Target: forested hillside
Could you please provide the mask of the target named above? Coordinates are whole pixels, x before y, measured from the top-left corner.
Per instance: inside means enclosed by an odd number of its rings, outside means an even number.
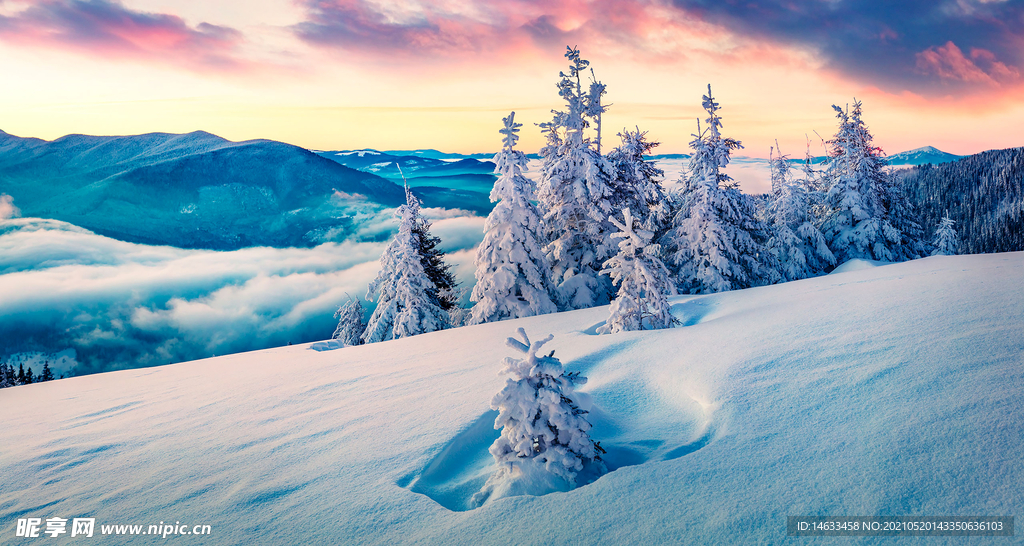
[[[942,165],[928,164],[899,172],[897,176],[901,179],[909,198],[916,205],[921,223],[929,237],[935,232],[944,213],[948,211],[949,217],[954,220],[962,242],[961,253],[986,253],[1024,250],[1024,147],[984,152]]]

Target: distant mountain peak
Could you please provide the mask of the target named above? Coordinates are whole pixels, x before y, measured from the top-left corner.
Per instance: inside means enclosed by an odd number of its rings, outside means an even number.
[[[925,146],[891,155],[887,158],[890,165],[901,166],[911,166],[920,165],[928,163],[935,164],[939,164],[951,162],[961,158],[961,156],[944,152],[932,146]]]
[[[373,149],[361,149],[357,150],[353,150],[336,152],[330,152],[335,155],[340,156],[344,156],[355,155],[359,157],[385,155],[381,152]]]

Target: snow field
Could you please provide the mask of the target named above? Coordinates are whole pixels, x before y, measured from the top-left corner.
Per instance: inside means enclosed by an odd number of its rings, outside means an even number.
[[[389,342],[324,351],[294,346],[159,367],[93,375],[0,390],[0,485],[0,534],[11,537],[17,517],[97,517],[97,523],[155,523],[165,521],[212,525],[213,536],[188,538],[194,544],[366,543],[499,544],[642,543],[731,544],[784,543],[786,515],[1019,515],[1024,504],[1024,289],[1024,252],[992,255],[934,257],[742,291],[670,298],[673,313],[685,327],[594,336],[609,312],[603,307],[441,331]],[[548,495],[507,497],[470,511],[457,504],[488,471],[486,449],[498,432],[488,429],[489,401],[505,382],[496,372],[510,351],[503,343],[521,325],[532,336],[556,335],[549,344],[568,371],[581,371],[590,381],[579,389],[591,399],[592,436],[606,448],[612,471],[589,485]],[[816,544],[876,543],[876,538],[815,539]],[[965,543],[952,537],[924,539],[922,543]],[[972,539],[970,544],[1009,543],[1004,539]]]

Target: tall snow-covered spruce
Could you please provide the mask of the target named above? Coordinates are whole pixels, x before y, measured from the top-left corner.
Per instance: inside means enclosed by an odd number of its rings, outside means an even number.
[[[771,224],[771,236],[766,247],[778,260],[778,268],[784,280],[791,281],[821,275],[836,262],[823,236],[815,226],[810,211],[810,181],[806,179],[795,179],[787,156],[782,154],[774,155],[778,143],[771,154],[771,170],[772,192],[769,213]],[[805,161],[805,175],[812,176],[809,161]]]
[[[338,324],[332,338],[341,342],[348,346],[354,345],[358,345],[362,343],[362,336],[366,328],[363,318],[364,310],[360,301],[354,298],[350,298],[348,302],[339,307],[335,314],[335,318],[339,320]]]
[[[418,215],[413,231],[419,243],[419,250],[424,271],[435,287],[430,293],[431,298],[439,306],[453,316],[459,312],[459,301],[461,294],[457,281],[451,267],[445,260],[445,254],[439,247],[441,240],[430,232],[431,223],[421,215]]]
[[[555,491],[566,491],[576,486],[588,483],[607,471],[600,455],[604,450],[588,435],[592,425],[587,421],[582,396],[575,392],[575,386],[587,381],[577,373],[566,373],[553,351],[548,356],[538,356],[538,352],[553,336],[531,343],[524,329],[518,328],[521,341],[510,337],[505,343],[526,358],[505,357],[501,373],[509,375],[504,388],[492,398],[491,407],[499,412],[494,427],[502,432],[489,449],[498,468],[472,500],[476,506],[500,497],[528,494],[539,495]]]
[[[934,249],[931,254],[932,256],[941,255],[957,255],[960,244],[958,235],[954,227],[955,223],[946,213],[941,220],[939,226],[936,231],[933,243]]]
[[[528,161],[521,151],[515,150],[522,124],[516,123],[513,112],[503,120],[504,126],[500,131],[503,136],[503,150],[493,158],[499,175],[491,191],[490,200],[497,203],[487,218],[484,228],[485,234],[476,254],[476,282],[471,297],[474,305],[470,322],[474,324],[551,313],[557,310],[549,292],[550,274],[548,262],[542,248],[541,223],[539,214],[532,202],[534,195],[534,184],[523,175]]]
[[[369,343],[401,338],[443,329],[449,326],[449,314],[440,301],[438,287],[431,279],[424,267],[423,243],[418,230],[426,221],[421,217],[419,201],[406,187],[406,204],[399,207],[395,213],[400,219],[399,230],[380,258],[381,268],[377,276],[369,285],[367,299],[372,300],[374,294],[379,293],[378,303],[362,336],[364,342]]]
[[[669,209],[662,183],[664,171],[658,168],[653,161],[646,158],[659,143],[647,140],[647,133],[636,128],[635,132],[625,129],[618,135],[622,143],[610,152],[607,157],[614,167],[616,175],[613,185],[613,196],[611,200],[614,210],[621,210],[628,208],[637,220],[657,232],[663,227],[669,216]]]
[[[584,133],[589,125],[588,116],[603,113],[604,107],[592,103],[605,93],[601,84],[590,94],[584,93],[581,76],[590,63],[582,59],[577,49],[567,48],[566,58],[570,61],[569,73],[560,72],[559,93],[566,103],[566,111],[555,111],[551,122],[540,124],[548,142],[541,152],[543,163],[538,189],[539,208],[542,215],[546,244],[545,251],[552,269],[552,280],[558,305],[563,310],[586,308],[609,302],[611,290],[610,282],[598,275],[601,265],[613,252],[608,236],[612,229],[607,220],[613,209],[610,202],[614,172],[611,163],[593,148],[591,141]]]
[[[618,254],[605,262],[602,274],[607,274],[619,288],[616,297],[610,304],[610,315],[605,325],[598,329],[599,334],[637,330],[650,329],[670,328],[676,321],[670,311],[667,295],[676,293],[667,268],[659,258],[660,245],[650,243],[654,234],[639,223],[632,215],[630,209],[626,207],[623,211],[623,223],[612,217],[611,222],[621,230],[610,237],[618,239]]]
[[[6,363],[0,362],[0,388],[4,388],[16,386],[17,384],[16,378],[12,368],[8,365]]]
[[[753,200],[739,191],[732,179],[721,170],[728,164],[732,151],[743,147],[739,141],[721,136],[722,121],[709,84],[708,94],[703,96],[703,107],[707,113],[706,126],[702,131],[698,119],[698,132],[690,144],[693,151],[688,167],[689,175],[675,199],[679,207],[661,241],[669,263],[675,270],[678,286],[685,293],[714,293],[776,282],[780,277],[775,268],[774,257],[762,247],[767,240],[766,227],[756,219]]]
[[[862,102],[855,100],[852,107],[843,108],[833,105],[839,124],[836,134],[829,142],[829,165],[825,174],[827,211],[821,229],[837,262],[841,263],[856,258],[885,261],[899,261],[919,257],[921,253],[920,227],[914,219],[911,206],[895,179],[885,171],[886,161],[882,150],[872,144],[873,138],[862,118]]]

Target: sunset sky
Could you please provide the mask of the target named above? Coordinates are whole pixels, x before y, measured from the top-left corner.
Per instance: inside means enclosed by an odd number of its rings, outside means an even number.
[[[392,149],[433,148],[455,152],[489,152],[498,149],[500,120],[512,109],[525,125],[520,148],[535,153],[543,140],[534,124],[550,118],[550,109],[562,107],[555,88],[566,45],[578,46],[608,89],[605,134],[638,126],[662,143],[659,153],[685,153],[708,82],[723,107],[724,134],[744,141],[743,155],[765,156],[776,138],[787,154],[803,155],[805,134],[829,136],[836,126],[831,106],[860,99],[877,143],[890,153],[927,145],[960,154],[1024,145],[1024,1],[972,0],[849,1],[845,0],[677,0],[673,1],[575,0],[386,1],[345,0],[0,0],[0,129],[19,136],[51,139],[70,133],[109,135],[204,130],[235,140],[269,138],[315,149]]]

